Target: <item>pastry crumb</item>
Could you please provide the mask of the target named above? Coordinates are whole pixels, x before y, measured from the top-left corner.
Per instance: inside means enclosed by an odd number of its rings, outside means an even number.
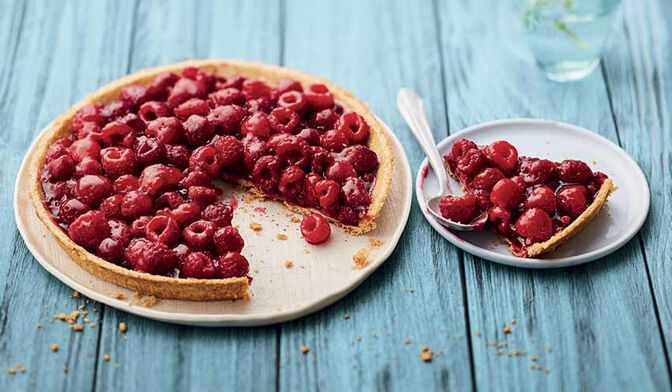
[[[294,262],[291,260],[286,260],[284,264],[286,268],[290,269],[294,267]]]
[[[420,359],[425,362],[429,362],[432,360],[433,354],[428,345],[424,344],[420,347],[422,351],[420,355]]]
[[[511,319],[510,322],[510,324],[515,325],[516,324],[516,320],[515,319]]]
[[[64,373],[68,373],[68,367],[64,367],[63,370]]]
[[[261,231],[263,227],[262,226],[260,223],[257,222],[253,222],[249,224],[250,229],[251,229],[256,232],[257,232]]]
[[[375,248],[380,247],[383,243],[383,241],[379,239],[375,238],[370,238],[369,241],[369,246]]]
[[[405,339],[404,343],[407,345],[410,345],[412,342],[412,340],[410,339]]]
[[[126,333],[127,329],[127,324],[123,322],[120,322],[118,326],[118,328],[119,332],[124,333]]]
[[[476,337],[480,337],[481,336],[481,332],[477,330],[475,332],[474,330],[474,334]]]
[[[503,329],[503,333],[505,334],[509,334],[511,333],[511,329],[508,325],[504,325]]]
[[[343,315],[343,319],[347,320],[350,319],[350,314],[348,313],[344,313]]]
[[[106,361],[106,362],[110,360],[110,355],[106,353],[103,356],[103,360]]]
[[[368,248],[360,248],[355,254],[352,258],[353,262],[354,263],[352,268],[355,269],[362,269],[368,265],[368,260],[369,254],[370,252]]]
[[[24,373],[26,372],[26,368],[24,366],[22,362],[21,362],[17,364],[17,369],[20,373]]]
[[[532,355],[530,358],[531,361],[536,362],[538,360],[538,356],[536,355]]]
[[[81,296],[81,294],[77,291],[75,290],[74,292],[73,290],[72,297],[76,298],[80,298]]]
[[[121,293],[117,292],[115,292],[110,295],[115,299],[121,300],[125,299],[125,295]]]
[[[283,233],[280,233],[276,235],[276,237],[278,240],[282,240],[283,241],[288,239],[288,236],[287,235]]]
[[[53,352],[57,352],[59,349],[59,345],[54,343],[50,345],[50,350]]]
[[[309,254],[311,253],[310,249],[306,248],[304,248],[304,254]]]
[[[300,218],[296,216],[293,216],[289,217],[290,222],[294,223],[298,223],[300,222]]]
[[[16,373],[16,369],[12,367],[11,367],[7,369],[7,373],[11,375],[15,375]]]
[[[307,354],[310,350],[310,348],[306,345],[302,345],[300,348],[300,352],[303,354]]]
[[[41,323],[37,323],[37,328],[43,328],[43,324]]]
[[[141,306],[148,308],[155,306],[158,302],[158,298],[152,295],[145,296],[138,292],[135,292],[133,296],[135,303]]]
[[[83,325],[79,324],[76,324],[72,325],[72,330],[79,332],[83,331],[84,329]]]

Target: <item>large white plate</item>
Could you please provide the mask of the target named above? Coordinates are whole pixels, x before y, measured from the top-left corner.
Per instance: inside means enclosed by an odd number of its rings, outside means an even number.
[[[281,322],[304,316],[332,304],[352,291],[380,266],[393,251],[405,227],[410,211],[412,196],[412,177],[408,160],[399,141],[388,128],[386,131],[391,138],[396,159],[390,193],[378,221],[379,227],[367,235],[358,237],[348,236],[332,225],[332,236],[328,243],[318,246],[310,246],[301,238],[298,223],[290,222],[288,212],[279,202],[250,200],[232,190],[225,191],[225,198],[235,194],[238,201],[234,224],[238,224],[246,243],[243,253],[250,261],[253,281],[250,301],[223,301],[199,302],[175,300],[159,300],[155,306],[149,308],[141,306],[133,298],[133,292],[101,280],[78,267],[60,247],[35,214],[25,187],[28,177],[25,159],[18,173],[15,188],[14,208],[17,226],[28,248],[42,266],[59,280],[88,297],[118,309],[141,316],[174,323],[207,326],[253,326]],[[368,246],[370,237],[383,240],[382,246],[371,249],[368,264],[364,269],[353,269],[352,257],[359,250]],[[263,231],[255,233],[249,227],[250,222],[262,223]],[[275,237],[284,232],[289,238],[283,242]],[[285,266],[286,260],[293,260],[293,269]],[[34,143],[25,156],[32,154],[35,147]],[[115,299],[117,293],[123,294],[124,299]]]
[[[491,232],[454,233],[439,224],[427,211],[425,200],[438,192],[436,177],[425,158],[416,178],[416,193],[418,202],[426,218],[436,231],[456,246],[480,258],[508,265],[527,268],[550,268],[565,267],[585,263],[607,255],[621,247],[637,233],[647,216],[650,202],[650,194],[647,181],[637,163],[618,146],[602,136],[577,126],[554,121],[531,119],[511,119],[484,123],[467,128],[441,141],[438,145],[441,154],[446,155],[455,140],[467,138],[479,144],[488,144],[497,140],[507,140],[517,147],[520,156],[528,155],[558,161],[571,158],[585,161],[595,170],[602,171],[613,179],[617,189],[610,197],[607,205],[583,231],[555,251],[541,258],[527,259],[515,257],[508,252],[508,248]],[[451,179],[453,189],[459,189],[459,185]]]

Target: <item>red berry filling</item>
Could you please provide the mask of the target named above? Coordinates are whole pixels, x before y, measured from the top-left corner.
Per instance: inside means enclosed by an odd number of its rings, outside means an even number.
[[[256,80],[239,77],[227,78],[211,75],[197,68],[186,68],[180,75],[168,72],[159,75],[146,85],[135,85],[122,88],[118,97],[104,105],[85,105],[74,115],[71,136],[55,141],[48,149],[41,179],[47,206],[55,219],[74,241],[105,260],[137,271],[178,277],[208,279],[246,276],[250,266],[242,253],[244,241],[237,229],[231,226],[234,208],[220,202],[221,192],[212,182],[218,178],[234,181],[246,180],[270,197],[277,198],[299,206],[314,208],[344,224],[357,225],[371,203],[371,192],[379,162],[377,154],[367,146],[371,129],[365,118],[354,112],[347,112],[337,103],[326,85],[316,84],[307,86],[290,79],[279,80],[275,86]],[[302,221],[301,232],[308,242],[315,244],[327,241],[331,227],[322,215],[312,213]],[[594,187],[598,179],[584,183]]]

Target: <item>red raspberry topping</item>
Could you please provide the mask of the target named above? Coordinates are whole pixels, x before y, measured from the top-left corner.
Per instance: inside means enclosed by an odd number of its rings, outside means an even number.
[[[145,228],[145,237],[149,240],[163,243],[169,246],[175,244],[180,238],[180,229],[176,222],[171,218],[167,216],[154,216],[147,224]]]
[[[339,118],[336,124],[336,129],[347,135],[350,143],[363,143],[368,139],[370,128],[366,121],[358,114],[354,112],[347,112]]]
[[[170,116],[170,109],[162,102],[150,101],[152,102],[147,102],[141,105],[138,114],[142,120],[148,123],[155,120],[159,118],[164,118]]]
[[[557,205],[559,210],[570,217],[575,218],[582,214],[587,209],[587,192],[585,187],[581,185],[570,185],[561,187],[557,192]]]
[[[371,172],[377,168],[379,164],[379,161],[376,153],[364,145],[352,145],[341,151],[340,156],[347,161],[351,163],[353,167],[358,173],[362,174]]]
[[[136,154],[132,149],[124,147],[109,147],[101,150],[101,165],[106,175],[110,178],[115,179],[122,175],[131,174],[135,173],[136,165]]]
[[[300,200],[304,186],[304,180],[305,174],[302,169],[295,165],[291,165],[284,169],[281,176],[279,184],[279,191],[284,197],[290,201]]]
[[[468,176],[471,176],[477,173],[481,170],[486,166],[486,160],[480,150],[476,149],[472,149],[465,152],[461,159],[457,163],[457,170],[463,173]]]
[[[470,223],[478,214],[477,204],[478,200],[473,194],[468,193],[462,196],[458,196],[450,195],[442,197],[439,204],[440,211],[442,216],[454,222],[466,223]]]
[[[278,107],[271,111],[268,117],[268,122],[272,130],[277,133],[280,132],[294,133],[299,125],[301,120],[298,114],[294,111],[288,108],[284,107]]]
[[[191,115],[183,124],[185,138],[191,146],[196,147],[206,143],[214,136],[215,132],[214,128],[205,117],[197,115]]]
[[[252,100],[262,98],[270,98],[271,94],[271,88],[263,82],[256,80],[247,79],[242,84],[242,92],[246,100]]]
[[[304,216],[300,226],[302,235],[306,242],[316,245],[326,242],[329,238],[331,233],[331,229],[329,224],[325,218],[318,214],[312,213]]]
[[[236,105],[241,106],[245,104],[245,97],[239,89],[235,88],[225,88],[212,93],[208,96],[209,100],[214,107],[230,105]]]
[[[310,122],[311,125],[316,128],[321,130],[325,130],[334,129],[335,125],[339,118],[339,116],[332,108],[328,108],[317,112],[312,115]]]
[[[321,135],[319,131],[313,128],[305,128],[297,133],[297,137],[301,138],[307,142],[311,146],[315,146],[319,145],[320,137]]]
[[[344,183],[348,178],[358,176],[353,166],[350,162],[345,160],[333,162],[326,170],[326,178],[335,181],[339,183]]]
[[[87,137],[82,139],[77,140],[70,145],[69,151],[73,159],[78,162],[82,160],[85,157],[89,157],[98,161],[99,157],[101,148],[99,144],[91,137]]]
[[[249,134],[257,137],[263,140],[267,140],[270,135],[270,125],[268,117],[265,113],[261,112],[256,112],[251,116],[247,118],[243,121],[239,132],[243,135],[247,135]]]
[[[133,240],[127,249],[125,255],[131,266],[134,270],[144,272],[163,275],[172,273],[179,262],[179,257],[167,246],[160,242],[143,241]]]
[[[209,221],[203,220],[198,220],[188,225],[183,231],[182,234],[185,242],[190,248],[198,250],[207,250],[212,244],[213,236],[217,228],[215,224]]]
[[[306,111],[308,104],[304,98],[302,93],[298,91],[289,91],[279,95],[277,103],[279,107],[287,108],[294,112],[299,113],[303,113]]]
[[[75,163],[73,159],[68,155],[61,155],[53,160],[47,164],[47,177],[49,181],[53,182],[62,180],[66,180],[72,177],[75,172]]]
[[[234,134],[239,131],[246,112],[242,107],[235,105],[226,105],[214,108],[210,113],[207,118],[214,128],[217,134]]]
[[[113,186],[108,178],[98,175],[86,175],[78,180],[75,190],[76,198],[91,207],[96,207],[100,202],[111,194],[113,190]]]
[[[196,115],[206,117],[210,112],[210,108],[207,101],[197,98],[192,98],[183,103],[176,107],[173,111],[176,117],[183,120],[188,118],[192,115]]]
[[[153,203],[151,197],[145,193],[139,190],[135,190],[127,193],[123,196],[121,207],[121,216],[128,221],[130,221],[144,215],[151,215],[153,211]]]
[[[102,241],[110,235],[110,228],[102,212],[98,211],[88,211],[75,219],[68,228],[68,235],[74,242],[90,250],[95,250]]]
[[[226,278],[241,277],[246,276],[249,271],[249,263],[246,258],[237,252],[230,252],[219,257],[219,274],[222,278]]]
[[[176,144],[181,142],[184,135],[184,128],[179,120],[174,117],[162,117],[148,123],[147,127],[145,131],[145,135],[152,138],[155,138],[165,144],[170,145]]]
[[[504,178],[504,176],[500,170],[496,168],[486,168],[474,177],[473,182],[474,188],[483,190],[490,191],[498,181]]]
[[[155,164],[162,164],[166,162],[167,158],[167,150],[165,144],[158,139],[142,137],[139,140],[135,148],[135,152],[137,163],[141,166],[147,166]]]
[[[188,188],[188,198],[192,201],[197,203],[202,206],[206,206],[215,202],[219,200],[220,195],[217,190],[209,187],[201,186],[192,186]]]
[[[233,209],[230,205],[222,203],[218,203],[209,205],[203,210],[202,214],[202,218],[209,221],[213,222],[217,227],[223,227],[230,226],[232,221],[233,215]]]
[[[155,199],[154,207],[157,209],[166,208],[173,209],[184,203],[186,201],[182,195],[177,191],[171,191],[169,192],[165,192]]]
[[[520,189],[516,183],[510,179],[505,178],[498,181],[493,187],[490,195],[490,199],[493,204],[500,207],[511,209],[516,208],[521,200],[521,193]]]
[[[208,279],[213,278],[217,275],[218,269],[214,260],[204,252],[192,252],[185,256],[181,264],[181,274],[187,278]]]
[[[177,222],[180,227],[184,227],[200,219],[202,210],[199,204],[191,202],[187,202],[180,205],[174,209],[170,212],[170,216]]]
[[[324,209],[327,209],[335,204],[339,201],[340,195],[340,185],[336,181],[330,180],[323,180],[318,182],[315,186],[315,192],[318,198],[319,205]]]
[[[588,184],[593,178],[593,173],[589,166],[584,162],[576,160],[563,160],[558,167],[560,180],[566,183]]]
[[[213,236],[213,240],[216,251],[219,255],[223,255],[229,252],[241,252],[244,246],[244,239],[241,237],[237,228],[230,226],[222,227],[216,230]]]
[[[203,81],[197,80],[193,80],[186,78],[180,78],[175,84],[169,94],[167,101],[168,107],[174,108],[194,97],[201,98],[205,97],[207,93],[207,85]]]
[[[525,208],[529,209],[534,208],[539,208],[543,210],[550,215],[554,214],[556,209],[556,200],[555,195],[552,189],[544,185],[540,185],[533,188],[530,194],[527,198],[524,203]]]
[[[552,236],[552,222],[548,214],[544,210],[537,208],[532,208],[523,212],[519,217],[514,225],[514,229],[517,234],[526,239],[527,245],[537,242],[545,241]]]
[[[124,222],[120,220],[116,219],[111,219],[107,221],[110,228],[110,238],[115,239],[120,245],[124,246],[128,245],[130,241],[133,233],[130,227]]]
[[[78,178],[82,177],[86,175],[99,175],[103,173],[102,165],[97,161],[93,159],[88,157],[84,157],[75,167],[75,176]]]
[[[513,172],[516,168],[518,157],[518,153],[514,146],[505,141],[497,141],[488,145],[483,151],[486,158],[494,165],[500,169],[503,173],[507,174]]]
[[[494,206],[488,210],[489,219],[493,226],[496,231],[502,235],[507,235],[510,231],[510,226],[512,219],[512,215],[510,211],[502,207]]]
[[[277,142],[275,149],[278,157],[285,165],[296,165],[302,167],[304,167],[310,164],[311,154],[311,149],[307,142],[303,139],[292,135],[288,135]]]
[[[253,168],[252,175],[253,180],[256,186],[266,193],[269,194],[275,193],[278,187],[282,168],[278,157],[274,156],[264,156],[259,158]]]
[[[334,107],[334,100],[333,96],[325,85],[321,84],[314,84],[309,86],[304,92],[304,97],[307,102],[309,107],[314,111],[330,108]]]
[[[121,218],[121,205],[123,196],[119,194],[115,194],[103,200],[99,206],[99,210],[104,214],[107,219],[117,218]]]
[[[278,80],[276,86],[276,90],[279,96],[283,94],[291,91],[296,92],[302,92],[303,88],[301,84],[297,81],[292,79],[286,78]]]
[[[151,196],[155,196],[161,193],[174,188],[179,184],[182,174],[180,170],[176,168],[160,164],[155,164],[145,168],[140,175],[139,181],[140,189],[146,192]]]
[[[133,221],[131,225],[131,232],[134,237],[144,237],[147,223],[153,218],[150,216],[141,216]]]
[[[135,139],[134,134],[134,129],[129,126],[118,121],[109,122],[102,130],[101,139],[103,145],[108,147],[113,146],[123,146],[128,147],[132,146]]]
[[[183,188],[188,189],[194,186],[204,186],[206,187],[211,186],[211,181],[210,177],[206,173],[199,170],[193,171],[186,171],[185,174],[179,184]]]
[[[217,151],[219,155],[219,160],[222,167],[230,167],[239,164],[243,159],[243,143],[233,136],[225,135],[223,136],[216,136],[213,140],[211,144]]]
[[[219,172],[221,165],[219,158],[219,154],[216,148],[210,145],[207,145],[196,148],[189,159],[189,170],[194,171],[198,170],[203,172],[211,178],[216,177]]]
[[[476,144],[470,140],[464,139],[460,139],[452,144],[450,154],[446,157],[456,163],[465,155],[467,151],[478,148]]]
[[[352,207],[363,206],[368,206],[371,201],[369,193],[363,180],[357,177],[349,177],[344,183],[342,187],[342,193],[345,201],[347,205]]]
[[[541,159],[521,158],[520,171],[525,183],[530,184],[546,184],[557,179],[558,175],[558,171],[555,164],[549,160]]]
[[[76,218],[90,210],[88,206],[76,199],[68,199],[59,205],[59,206],[56,218],[57,218],[59,222],[65,225],[70,225]]]
[[[132,175],[122,175],[115,180],[113,184],[113,188],[115,193],[124,194],[130,191],[135,190],[139,188],[139,184],[137,176]]]
[[[191,152],[187,146],[181,145],[169,145],[166,147],[167,151],[166,157],[167,159],[167,163],[172,165],[178,168],[183,169],[187,167],[188,165]]]
[[[343,150],[348,144],[348,137],[345,133],[338,130],[330,130],[323,134],[320,138],[320,146],[327,150],[332,151],[339,152]]]

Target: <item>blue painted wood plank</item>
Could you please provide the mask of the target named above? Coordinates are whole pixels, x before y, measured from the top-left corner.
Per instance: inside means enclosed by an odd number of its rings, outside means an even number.
[[[100,323],[100,305],[90,303],[83,298],[73,298],[71,290],[43,270],[28,252],[15,227],[11,208],[15,176],[22,157],[30,142],[47,123],[100,82],[125,71],[127,65],[117,63],[112,59],[125,58],[128,52],[131,13],[126,13],[113,2],[70,2],[62,5],[56,2],[33,1],[14,3],[13,19],[0,27],[11,26],[7,48],[8,63],[3,63],[0,73],[2,90],[0,105],[0,154],[4,162],[0,170],[0,226],[7,231],[0,239],[0,362],[0,384],[4,390],[89,390],[93,383]],[[83,332],[74,332],[66,322],[54,319],[54,314],[69,313],[75,310],[86,311],[91,327],[80,317],[78,322],[85,326]],[[109,45],[103,38],[106,31],[115,38],[116,45]],[[92,13],[87,19],[77,12],[85,6]],[[14,376],[7,373],[9,366],[18,370]],[[50,351],[50,344],[58,344],[58,352]],[[81,40],[82,32],[86,32],[88,40]],[[19,371],[20,361],[25,372]],[[13,31],[19,25],[18,33]]]
[[[672,267],[670,263],[672,251],[672,234],[670,223],[672,219],[672,71],[670,67],[672,60],[672,30],[669,25],[672,13],[669,3],[664,1],[652,1],[641,5],[624,1],[624,22],[614,42],[619,42],[606,53],[604,63],[614,116],[619,132],[619,140],[624,149],[639,163],[649,181],[652,199],[649,216],[641,232],[641,238],[647,260],[650,281],[655,298],[668,355],[668,368],[672,349]]]
[[[100,390],[138,389],[187,391],[246,390],[267,390],[275,387],[277,371],[276,348],[277,330],[275,326],[252,329],[208,329],[177,326],[148,320],[106,308],[99,351],[111,354],[111,361],[98,363],[95,389]],[[219,57],[224,58],[244,58],[278,63],[280,55],[279,35],[280,28],[279,7],[268,7],[260,1],[210,2],[187,3],[183,2],[144,1],[139,3],[137,10],[132,51],[130,55],[131,71],[191,58]],[[120,321],[128,324],[128,333],[120,334],[117,328]]]
[[[530,271],[504,267],[471,257],[465,262],[470,322],[474,331],[471,336],[474,357],[477,387],[481,389],[587,389],[604,390],[627,389],[667,389],[670,382],[651,294],[648,286],[645,261],[636,238],[619,251],[604,259],[584,266],[556,271]],[[444,53],[450,127],[452,132],[481,121],[501,118],[526,116],[556,119],[583,125],[617,142],[617,136],[602,75],[599,71],[582,82],[562,85],[545,80],[525,48],[517,22],[520,17],[509,2],[493,1],[463,2],[439,2],[442,31],[442,49]],[[527,352],[521,356],[498,355],[497,350]],[[505,324],[510,325],[512,332],[509,336],[502,331]],[[531,369],[536,365],[549,369],[549,373]],[[497,347],[497,341],[510,341],[507,346]],[[532,355],[539,356],[536,362],[531,361]]]
[[[281,390],[405,390],[470,389],[471,374],[461,286],[461,261],[457,250],[438,238],[414,203],[408,225],[396,250],[387,262],[358,289],[335,305],[306,319],[282,325],[279,386]],[[284,65],[327,77],[352,91],[370,104],[374,112],[387,122],[402,141],[415,171],[423,156],[398,113],[395,105],[396,93],[403,86],[415,87],[432,102],[431,118],[438,138],[447,136],[443,95],[440,84],[441,66],[437,43],[437,27],[434,22],[432,2],[378,1],[343,1],[333,2],[287,1]],[[431,363],[422,362],[419,356],[422,344],[427,344],[436,353]],[[298,349],[304,344],[312,350],[304,355]],[[346,312],[351,316],[346,321],[343,316]]]

